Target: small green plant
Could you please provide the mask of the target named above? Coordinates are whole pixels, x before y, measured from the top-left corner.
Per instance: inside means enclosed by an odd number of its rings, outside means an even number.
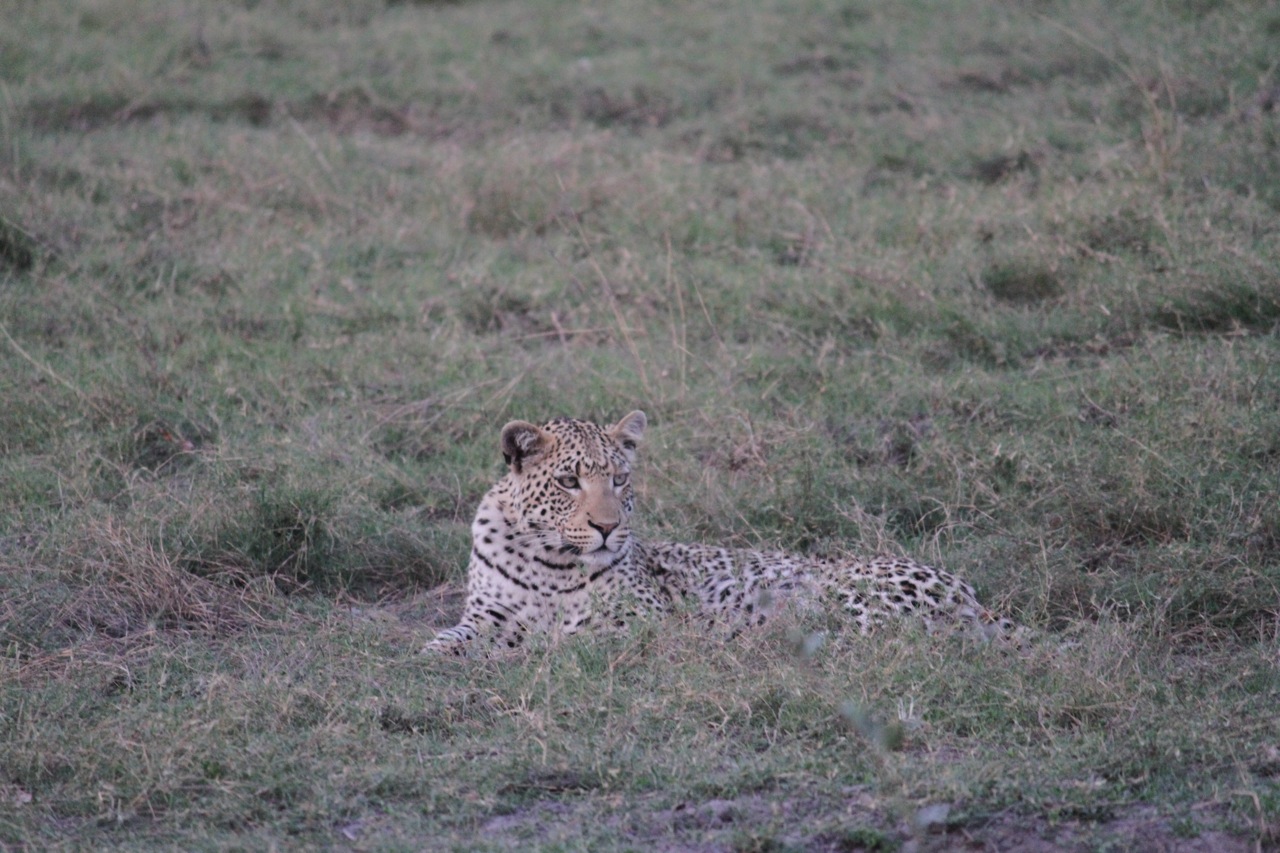
[[[20,226],[0,216],[0,270],[8,274],[26,273],[34,266],[37,255],[35,243],[31,236]]]
[[[881,850],[890,853],[901,849],[902,845],[898,840],[882,831],[876,829],[859,827],[840,832],[832,839],[837,849],[849,853],[856,851],[865,851],[869,853],[876,853]]]
[[[997,299],[1014,303],[1035,303],[1061,296],[1065,291],[1061,272],[1034,261],[1011,260],[993,264],[983,271],[982,280],[987,290]]]

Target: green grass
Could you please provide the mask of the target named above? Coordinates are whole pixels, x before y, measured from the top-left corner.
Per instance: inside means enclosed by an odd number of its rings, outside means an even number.
[[[1263,849],[1280,842],[1280,368],[1280,176],[1274,58],[1280,35],[1277,3],[870,3],[857,0],[666,5],[282,0],[222,4],[63,0],[15,6],[0,41],[0,847],[305,847],[492,849],[943,849],[963,838],[1010,849],[1041,839],[1071,850],[1195,840],[1206,849]],[[1037,632],[1021,654],[893,627],[864,640],[822,615],[721,642],[678,619],[464,665],[415,655],[457,612],[472,509],[501,470],[496,434],[504,421],[573,415],[609,421],[637,407],[652,419],[639,486],[643,533],[733,545],[905,552],[965,574],[988,603]]]

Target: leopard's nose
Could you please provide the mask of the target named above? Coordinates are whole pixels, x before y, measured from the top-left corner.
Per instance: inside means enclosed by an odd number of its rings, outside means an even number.
[[[589,520],[587,525],[600,532],[602,539],[606,539],[611,532],[618,527],[618,522],[606,523],[599,523]]]

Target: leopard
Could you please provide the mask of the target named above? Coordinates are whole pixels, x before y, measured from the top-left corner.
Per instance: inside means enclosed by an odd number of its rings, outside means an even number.
[[[510,651],[534,636],[564,637],[590,629],[625,632],[634,619],[683,609],[733,632],[764,623],[784,608],[813,609],[829,604],[841,610],[862,635],[891,620],[918,617],[928,631],[947,623],[967,626],[985,640],[1011,631],[1014,624],[981,607],[972,585],[953,573],[902,556],[811,555],[645,540],[632,530],[635,502],[633,468],[649,419],[637,409],[610,426],[573,418],[558,418],[541,425],[521,420],[509,421],[500,432],[500,447],[507,471],[483,497],[474,516],[464,612],[456,625],[439,632],[421,651],[465,656],[470,648]]]

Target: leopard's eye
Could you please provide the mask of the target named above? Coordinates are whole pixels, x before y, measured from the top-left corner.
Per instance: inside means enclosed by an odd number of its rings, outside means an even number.
[[[629,481],[629,471],[616,474],[613,478],[613,483],[615,487],[624,487]]]
[[[556,478],[556,482],[563,488],[570,490],[579,488],[579,481],[577,477],[572,475],[565,475]]]

